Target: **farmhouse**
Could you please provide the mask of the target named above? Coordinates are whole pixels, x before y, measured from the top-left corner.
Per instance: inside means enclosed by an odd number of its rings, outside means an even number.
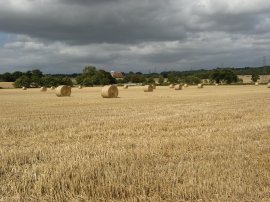
[[[124,78],[124,76],[122,72],[119,72],[111,71],[110,74],[111,72],[111,76],[117,80],[123,80]]]

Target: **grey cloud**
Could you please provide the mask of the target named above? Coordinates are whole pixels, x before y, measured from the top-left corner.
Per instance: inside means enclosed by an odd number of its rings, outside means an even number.
[[[84,0],[75,1],[67,0],[57,0],[55,1],[47,0],[47,3],[37,0],[35,1],[29,1],[25,10],[13,7],[9,4],[3,4],[0,9],[0,30],[4,32],[24,34],[41,39],[52,41],[64,41],[71,44],[110,43],[124,43],[126,44],[139,43],[146,41],[158,41],[187,40],[189,34],[192,33],[210,31],[220,31],[246,34],[247,31],[256,34],[256,32],[269,31],[257,29],[259,23],[264,19],[270,17],[270,6],[260,7],[254,11],[247,8],[246,12],[240,10],[237,12],[228,8],[229,4],[224,1],[217,3],[209,3],[210,8],[206,9],[205,6],[182,0],[142,0],[138,1],[128,0],[92,0],[88,1]]]
[[[69,0],[65,5],[64,1],[43,5],[44,7],[40,8],[41,4],[37,3],[33,5],[27,13],[23,11],[11,9],[8,5],[0,9],[0,29],[5,32],[25,34],[34,37],[50,40],[54,40],[65,41],[72,44],[103,43],[103,42],[114,43],[131,43],[147,41],[179,40],[186,37],[186,33],[184,26],[180,25],[181,19],[172,19],[170,1],[165,3],[161,0],[141,1],[142,3],[128,0],[130,1],[113,1],[109,3],[94,1],[81,1],[77,4],[70,4]]]
[[[40,68],[46,72],[79,72],[84,65],[93,64],[108,70],[115,68],[120,71],[133,70],[143,71],[154,68],[158,71],[162,71],[169,66],[173,69],[196,67],[208,68],[222,64],[239,66],[260,65],[262,55],[270,56],[268,49],[270,42],[270,3],[266,0],[249,1],[245,0],[236,0],[232,2],[221,0],[166,0],[77,0],[10,0],[5,2],[0,2],[0,32],[11,33],[16,36],[0,45],[1,71],[5,71],[9,68],[25,68],[33,66]]]

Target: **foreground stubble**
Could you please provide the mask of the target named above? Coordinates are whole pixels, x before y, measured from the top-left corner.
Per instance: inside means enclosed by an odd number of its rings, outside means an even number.
[[[120,90],[118,99],[108,100],[100,98],[100,88],[73,89],[72,97],[57,98],[52,91],[41,93],[36,89],[22,90],[1,90],[0,123],[0,197],[4,201],[45,201],[186,201],[270,201],[270,105],[270,91],[264,86],[220,86],[218,87],[208,87],[198,90],[196,86],[180,91],[172,91],[166,87],[158,87],[153,94],[145,94],[140,87],[131,87],[127,90]]]

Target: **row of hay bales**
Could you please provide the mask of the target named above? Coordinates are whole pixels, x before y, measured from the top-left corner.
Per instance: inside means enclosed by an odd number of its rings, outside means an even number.
[[[55,90],[57,96],[59,97],[66,96],[70,96],[71,94],[71,88],[70,86],[62,85],[60,86],[56,87],[58,88],[52,87],[49,89],[54,90]],[[45,92],[47,91],[47,87],[41,87],[40,90],[41,92]],[[22,90],[27,90],[27,88],[26,87],[22,87]]]
[[[101,96],[104,98],[117,98],[119,93],[118,88],[116,85],[107,85],[103,87],[101,91]],[[55,90],[56,96],[60,97],[69,96],[71,95],[71,88],[70,86],[62,85],[60,86],[59,86],[55,89],[55,87],[51,87],[51,90]],[[187,84],[181,85],[183,84],[175,84],[177,85],[172,84],[168,87],[173,88],[176,90],[182,90],[184,86],[185,87],[187,88],[188,86]],[[145,93],[146,92],[153,92],[156,87],[155,85],[145,85],[143,89]],[[40,91],[44,92],[48,91],[46,87],[42,87],[41,86]],[[198,84],[197,88],[202,88],[205,86],[202,84]],[[128,89],[128,85],[124,85],[123,89]],[[27,90],[27,88],[26,87],[22,87],[23,90]],[[270,83],[268,83],[267,87],[270,88]],[[82,85],[77,88],[82,89]]]
[[[183,84],[185,85],[179,84],[170,84],[169,86],[170,88],[174,88],[176,90],[180,90],[184,87],[187,88],[188,86],[188,84]],[[145,89],[148,89],[144,92],[151,92],[151,90],[149,90],[150,86],[152,86],[154,90],[156,87],[155,85],[151,84],[152,85],[147,85],[146,84]],[[41,86],[40,91],[47,91],[47,88],[46,87],[42,87]],[[204,84],[198,84],[197,87],[199,88],[203,88],[204,86]],[[124,89],[128,89],[128,85],[126,83],[123,87]],[[82,89],[83,88],[80,84],[80,86],[78,86],[78,89]],[[27,90],[27,88],[26,87],[22,87],[22,90]],[[257,86],[260,84],[257,82],[253,85]],[[49,88],[52,90],[53,90],[56,88],[52,86],[52,87]],[[270,83],[268,83],[267,87],[270,88]],[[220,85],[216,83],[215,85],[218,86]]]
[[[185,85],[181,84],[170,84],[169,88],[172,88],[176,90],[182,90],[184,86],[186,89],[188,86],[188,84],[183,84]],[[198,84],[197,86],[198,88],[202,88],[205,86],[202,84]]]

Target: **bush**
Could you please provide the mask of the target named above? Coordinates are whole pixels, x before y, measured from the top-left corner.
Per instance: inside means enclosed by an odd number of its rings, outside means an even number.
[[[197,84],[201,83],[201,79],[195,76],[187,76],[183,78],[183,83],[186,83],[192,85],[193,84]]]
[[[110,73],[103,70],[95,70],[97,69],[93,66],[88,66],[84,68],[82,75],[78,76],[76,79],[76,80],[78,84],[86,86],[101,85],[115,84],[116,82],[116,80],[112,77]]]
[[[20,77],[14,82],[14,87],[17,88],[25,87],[29,88],[31,85],[31,79],[28,77],[24,75]]]
[[[52,76],[44,76],[46,77],[42,77],[40,82],[42,86],[46,87],[50,87],[52,86],[56,87],[56,86],[60,85],[56,78]]]

